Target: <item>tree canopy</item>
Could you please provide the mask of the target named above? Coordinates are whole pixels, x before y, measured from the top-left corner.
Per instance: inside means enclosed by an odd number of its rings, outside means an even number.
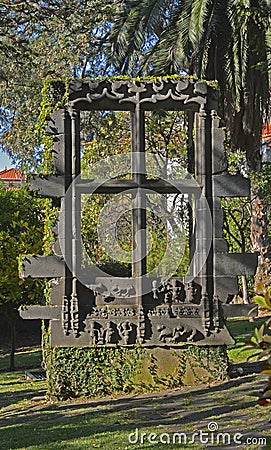
[[[11,335],[10,370],[14,370],[14,354],[16,346],[15,340],[16,330],[15,324],[18,317],[18,308],[23,305],[32,304],[41,304],[44,300],[44,282],[28,278],[27,280],[20,279],[18,269],[19,255],[38,254],[42,252],[44,236],[44,211],[43,200],[35,199],[24,189],[7,189],[6,186],[1,184],[0,187],[0,305],[1,311],[10,327]]]
[[[232,147],[246,151],[250,166],[259,170],[259,148],[262,122],[268,117],[270,109],[271,33],[270,20],[270,0],[230,0],[224,1],[182,0],[101,0],[35,1],[5,0],[0,3],[0,54],[1,58],[0,73],[0,147],[25,167],[31,169],[40,162],[41,149],[34,125],[37,119],[43,81],[48,77],[66,79],[75,77],[100,76],[116,73],[124,73],[132,76],[139,75],[187,74],[210,80],[217,79],[220,87],[222,111],[228,128]]]
[[[69,0],[64,2],[60,0],[55,0],[48,2],[33,1],[23,2],[16,0],[8,0],[0,3],[0,132],[0,147],[27,170],[33,169],[40,161],[41,148],[38,135],[35,131],[35,124],[38,118],[42,87],[45,79],[50,78],[70,79],[74,77],[79,77],[101,75],[105,69],[106,49],[100,50],[103,41],[107,35],[109,23],[113,10],[113,1],[98,0],[88,1]]]
[[[270,113],[271,44],[271,17],[269,0],[230,0],[226,1],[182,0],[126,0],[118,11],[112,33],[112,39],[116,65],[119,71],[133,75],[140,75],[152,74],[157,75],[182,73],[209,80],[217,80],[220,88],[223,115],[230,133],[229,137],[233,147],[246,151],[250,166],[254,169],[259,169],[259,153],[262,123]]]

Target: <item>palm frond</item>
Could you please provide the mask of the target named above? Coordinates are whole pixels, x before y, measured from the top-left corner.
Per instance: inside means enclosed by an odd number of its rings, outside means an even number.
[[[125,1],[123,8],[116,17],[111,36],[113,55],[114,62],[123,73],[134,64],[132,62],[136,53],[141,52],[146,41],[159,39],[159,34],[163,31],[166,16],[165,12],[170,2],[169,0],[136,0]]]

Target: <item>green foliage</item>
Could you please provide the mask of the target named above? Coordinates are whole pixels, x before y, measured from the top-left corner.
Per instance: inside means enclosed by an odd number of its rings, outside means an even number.
[[[144,350],[139,348],[129,349],[122,348],[93,347],[89,348],[68,349],[54,348],[51,352],[51,359],[50,370],[48,374],[50,378],[49,385],[51,389],[49,395],[61,399],[81,396],[86,397],[96,397],[103,396],[120,392],[130,392],[133,388],[132,376],[136,374],[139,369]]]
[[[269,318],[266,322],[262,324],[260,328],[255,328],[254,333],[250,340],[246,342],[248,348],[253,348],[258,356],[258,360],[262,360],[263,358],[267,358],[266,360],[260,363],[261,373],[263,375],[268,375],[268,379],[267,384],[264,389],[259,395],[257,403],[262,406],[271,406],[271,336],[270,332],[271,328],[271,319]],[[256,303],[267,311],[271,311],[271,287],[263,289],[260,295],[253,296]]]
[[[0,433],[0,448],[4,449],[55,450],[68,450],[75,449],[86,450],[103,449],[126,450],[131,449],[166,450],[206,450],[206,444],[190,443],[192,434],[199,432],[199,421],[204,432],[208,432],[207,422],[217,422],[220,430],[223,430],[225,415],[221,413],[221,408],[235,411],[227,416],[228,426],[225,430],[232,433],[250,434],[254,439],[255,445],[234,446],[249,450],[259,450],[260,447],[269,449],[271,441],[267,421],[263,416],[261,408],[252,408],[251,401],[254,395],[255,381],[247,378],[244,390],[239,388],[240,380],[216,386],[204,386],[197,389],[187,389],[176,392],[162,392],[150,396],[122,397],[114,399],[108,398],[101,401],[81,401],[50,402],[43,400],[45,382],[31,383],[25,380],[24,372],[0,373],[0,389],[2,401],[1,413],[3,418]],[[187,434],[187,445],[182,438],[178,446],[178,438],[173,441],[175,430]],[[139,431],[137,443],[133,445],[128,442],[129,434],[134,440],[136,427]],[[150,440],[157,435],[157,443],[150,444]],[[167,443],[166,435],[170,435],[171,443]],[[221,432],[219,442],[225,442]],[[199,419],[191,421],[195,416]],[[266,439],[266,445],[262,439]]]
[[[174,74],[185,73],[189,75],[210,80],[217,80],[222,98],[223,115],[230,135],[231,147],[247,151],[250,167],[256,168],[260,147],[260,135],[262,123],[270,111],[269,93],[270,89],[270,31],[271,25],[269,0],[258,2],[252,7],[241,1],[229,2],[204,1],[200,0],[177,2],[173,1],[163,2],[159,0],[140,0],[132,5],[128,2],[123,2],[117,12],[110,37],[113,44],[114,62],[120,72],[134,76]]]
[[[48,119],[53,111],[59,109],[67,107],[68,89],[68,80],[60,79],[52,79],[47,77],[43,85],[41,92],[41,100],[39,108],[39,115],[35,124],[34,129],[37,140],[43,149],[43,155],[41,164],[37,167],[37,172],[48,174],[53,174],[54,170],[52,150],[53,148],[53,136],[46,134],[45,129],[48,123]]]
[[[106,177],[114,176],[116,160],[112,156],[130,153],[131,142],[130,131],[130,114],[123,112],[107,112],[106,114],[100,113],[82,113],[82,119],[83,137],[85,142],[82,160],[82,176],[92,178],[92,169],[97,177],[97,162],[103,172],[106,165]],[[146,136],[147,170],[150,179],[158,176],[167,177],[168,166],[177,178],[182,175],[183,170],[187,167],[186,123],[184,114],[179,112],[146,113]],[[99,265],[102,269],[112,274],[119,272],[128,277],[131,273],[131,262],[119,262],[107,255],[104,248],[99,242],[97,228],[99,215],[106,203],[115,202],[116,208],[124,202],[131,205],[131,199],[129,195],[110,196],[105,194],[92,196],[84,195],[81,222],[83,240],[86,252],[92,261]],[[167,241],[167,231],[163,222],[154,212],[147,210],[147,226],[152,242],[151,250],[147,258],[147,270],[150,271],[158,265],[166,249]],[[127,211],[118,221],[116,229],[116,244],[127,252],[131,252],[132,241],[131,230],[131,211]],[[181,204],[180,196],[176,196],[171,203],[172,210],[178,203],[178,216],[188,231],[188,214],[185,202]],[[177,274],[185,274],[189,263],[189,248],[187,239],[184,258]],[[130,178],[125,162],[122,178]],[[168,211],[168,216],[172,213],[167,202],[167,196],[165,196],[165,207]],[[156,200],[149,196],[148,200],[150,208]],[[121,164],[119,158],[116,164]],[[153,159],[147,158],[151,154]],[[168,165],[164,165],[166,160]],[[174,165],[167,161],[171,161]]]
[[[115,9],[114,1],[96,0],[88,1],[72,0],[64,1],[56,0],[40,3],[32,1],[25,3],[12,0],[1,4],[0,85],[0,115],[1,127],[0,144],[3,150],[10,155],[26,170],[33,170],[40,162],[42,148],[35,127],[39,114],[39,108],[42,97],[41,93],[44,81],[51,78],[65,80],[78,76],[83,77],[89,75],[96,76],[105,70],[107,48],[100,52],[101,42],[108,29],[108,23]]]
[[[222,381],[227,377],[228,363],[227,346],[189,346],[186,351],[185,357],[187,364],[191,371],[196,381],[203,383],[203,382]],[[205,372],[205,375],[202,374],[202,371]],[[184,363],[182,360],[182,366]]]
[[[225,238],[229,245],[229,251],[233,253],[236,252],[245,252],[250,250],[250,233],[251,211],[251,204],[250,199],[244,198],[223,198],[221,201],[221,205],[224,210],[225,215],[224,218],[224,234]]]
[[[155,355],[145,349],[138,347],[132,349],[124,348],[93,347],[89,348],[59,348],[49,349],[47,341],[46,362],[48,377],[48,394],[50,398],[64,399],[76,397],[100,397],[108,395],[114,395],[121,392],[148,392],[160,389],[176,388],[188,384],[221,381],[227,378],[228,361],[226,347],[205,347],[189,346],[178,351],[168,350],[170,357],[175,356],[176,365],[165,371],[161,370],[161,363]],[[192,372],[192,378],[187,378],[187,370]]]
[[[15,358],[15,362],[17,369],[21,368],[22,369],[36,368],[40,367],[41,361],[41,351],[39,350],[30,350],[32,351],[27,350],[29,351],[24,351],[16,352]],[[7,355],[1,355],[0,358],[0,372],[4,370],[8,370],[9,364],[9,356]]]
[[[253,185],[254,192],[263,200],[265,211],[266,216],[266,220],[268,224],[271,222],[271,182],[270,184],[271,176],[271,163],[264,163],[263,166],[259,172],[253,172],[251,175],[251,181]],[[271,228],[268,226],[268,231],[269,239],[271,239]]]
[[[40,253],[42,249],[43,233],[43,208],[42,201],[34,198],[23,189],[6,189],[3,185],[0,189],[0,304],[4,304],[12,308],[17,308],[21,305],[29,303],[40,303],[43,297],[42,293],[43,283],[39,281],[31,279],[23,280],[19,278],[18,267],[18,255],[36,254]]]

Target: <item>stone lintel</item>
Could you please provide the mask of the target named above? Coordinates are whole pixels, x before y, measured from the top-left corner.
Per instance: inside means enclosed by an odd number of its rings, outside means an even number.
[[[201,193],[200,186],[192,179],[183,179],[170,181],[162,180],[147,180],[139,185],[135,182],[131,180],[94,180],[85,180],[83,179],[75,185],[77,189],[80,193],[88,193],[90,192],[98,194],[109,193],[119,193],[126,190],[135,189],[140,187],[142,189],[151,190],[160,193],[181,193],[194,194],[199,196]]]

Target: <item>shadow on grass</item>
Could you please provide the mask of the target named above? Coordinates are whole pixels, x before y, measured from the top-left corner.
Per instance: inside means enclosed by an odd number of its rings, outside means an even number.
[[[45,395],[46,391],[45,389],[42,389],[38,391],[36,390],[34,391],[30,389],[28,390],[25,389],[19,392],[8,392],[0,393],[0,408],[2,408],[6,407],[10,405],[15,405],[23,400],[31,399],[34,395],[39,395],[37,396]],[[25,382],[21,384],[25,385]]]
[[[121,442],[128,444],[128,437],[136,428],[143,429],[150,426],[155,429],[160,426],[170,429],[178,429],[180,433],[186,428],[191,433],[193,429],[199,429],[214,420],[222,423],[227,420],[240,421],[244,430],[240,429],[240,423],[232,425],[236,432],[247,432],[254,433],[259,432],[260,422],[256,421],[252,426],[244,419],[244,415],[248,414],[248,409],[255,406],[257,393],[252,401],[254,391],[259,389],[261,383],[253,377],[246,377],[227,382],[220,385],[208,387],[204,386],[200,387],[134,397],[124,397],[116,399],[91,400],[78,403],[70,402],[51,404],[34,402],[23,409],[19,406],[13,409],[12,413],[1,420],[0,449],[16,449],[34,446],[38,448],[69,448],[65,446],[66,441],[87,439],[87,446],[72,446],[71,448],[97,448],[97,446],[91,447],[91,441],[97,439],[104,439],[109,436],[121,445]],[[102,443],[99,448],[126,448],[124,447],[105,447]],[[23,391],[20,396],[29,395],[30,391]],[[262,421],[263,430],[267,421],[263,416]]]

